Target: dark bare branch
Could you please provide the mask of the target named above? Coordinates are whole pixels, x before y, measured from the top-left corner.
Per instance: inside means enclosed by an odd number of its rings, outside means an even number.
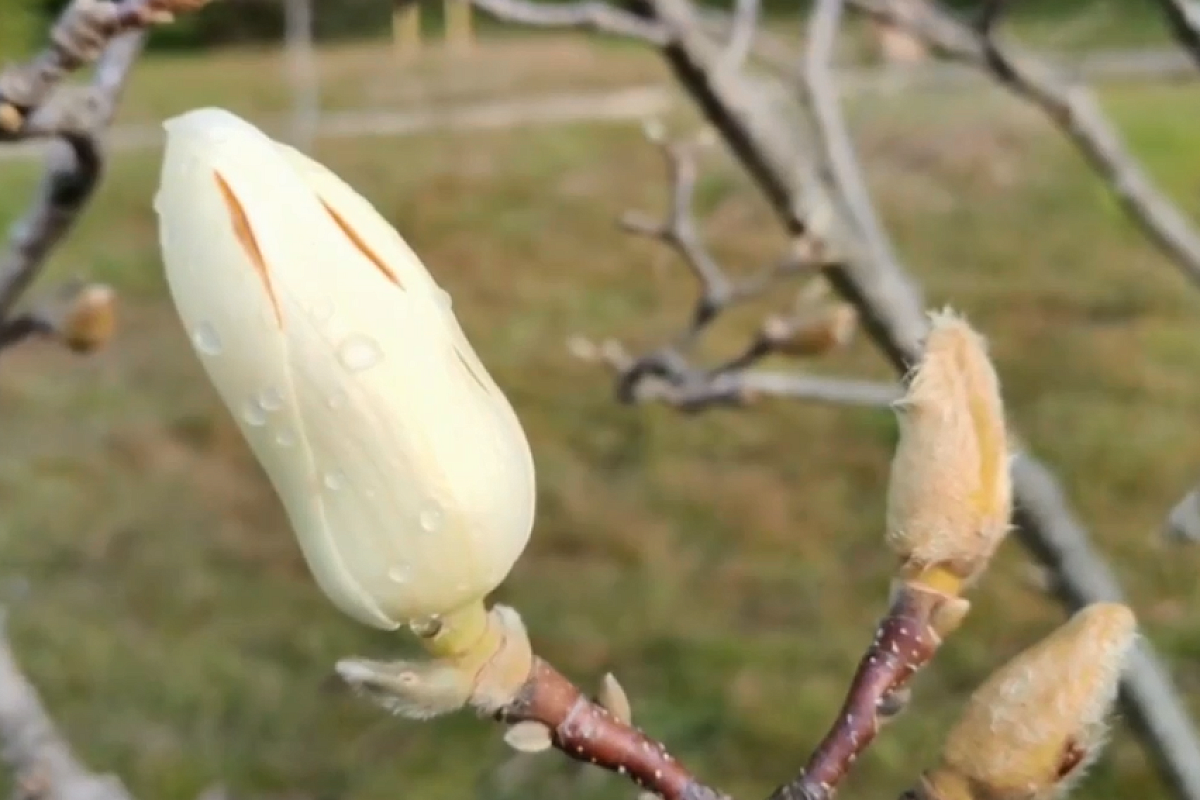
[[[681,83],[759,185],[791,236],[838,239],[823,243],[843,260],[826,271],[832,283],[858,310],[868,332],[902,374],[916,358],[928,325],[920,292],[912,280],[898,265],[873,260],[849,224],[822,226],[812,224],[812,212],[828,210],[830,199],[821,196],[821,184],[806,170],[795,132],[767,104],[754,102],[755,89],[740,76],[718,70],[721,49],[702,29],[690,4],[681,0],[644,0],[647,12],[670,29],[672,43],[662,52]],[[1018,536],[1035,557],[1055,573],[1059,597],[1073,609],[1097,601],[1120,601],[1123,593],[1112,571],[1091,545],[1090,537],[1071,508],[1054,474],[1025,452],[1012,465]],[[1128,714],[1167,781],[1181,798],[1200,800],[1200,742],[1170,677],[1147,642],[1140,642],[1121,683]],[[981,54],[977,33],[962,28],[971,54],[978,60]],[[888,5],[880,0],[853,0],[858,7]],[[1125,195],[1143,198],[1143,190]]]
[[[13,313],[14,306],[41,269],[49,252],[70,230],[95,189],[104,166],[100,136],[113,117],[125,79],[141,50],[147,25],[170,20],[172,13],[202,5],[204,0],[125,0],[116,3],[76,0],[62,12],[51,34],[51,43],[28,63],[7,68],[0,77],[0,141],[35,136],[54,136],[61,140],[52,145],[44,177],[29,211],[11,227],[7,250],[0,257],[0,324]],[[51,95],[70,71],[97,61],[94,79],[86,92],[59,107],[50,106]]]
[[[765,398],[798,400],[822,404],[883,408],[888,407],[900,397],[899,387],[880,382],[788,372],[744,369],[742,365],[758,359],[740,357],[734,365],[707,371],[695,368],[675,351],[662,351],[635,358],[616,341],[608,340],[599,345],[578,337],[570,343],[573,354],[581,360],[604,363],[616,375],[618,400],[633,404],[659,402],[691,413],[718,406],[744,406]]]
[[[1193,61],[1200,67],[1200,8],[1194,0],[1156,0],[1162,11],[1174,36]]]
[[[53,333],[53,325],[43,316],[37,313],[22,313],[15,316],[0,325],[0,351],[10,348],[36,336],[47,336]]]
[[[659,239],[675,249],[692,271],[700,284],[701,290],[687,337],[693,336],[734,298],[734,285],[703,242],[696,223],[693,206],[698,170],[695,152],[701,141],[669,141],[660,126],[648,125],[647,136],[659,146],[667,165],[671,187],[669,211],[665,220],[658,223],[642,212],[627,212],[619,222],[627,232]]]
[[[1092,93],[1084,85],[1072,82],[1049,65],[1003,45],[925,2],[913,9],[891,0],[848,0],[854,7],[880,20],[905,27],[945,55],[985,71],[1005,87],[1041,108],[1073,141],[1110,188],[1133,221],[1155,242],[1194,283],[1200,284],[1200,233],[1165,193],[1161,191],[1129,153],[1121,137],[1100,108]]]

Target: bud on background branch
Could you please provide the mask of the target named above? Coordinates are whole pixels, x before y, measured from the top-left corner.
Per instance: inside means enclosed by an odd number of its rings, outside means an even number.
[[[829,800],[859,754],[872,742],[880,729],[906,706],[911,680],[935,656],[946,636],[960,624],[970,606],[959,594],[981,573],[1009,528],[1011,497],[1008,470],[1008,452],[999,382],[980,336],[961,318],[948,311],[931,315],[932,326],[905,396],[896,404],[901,434],[892,464],[887,513],[887,542],[903,559],[888,609],[856,671],[837,719],[796,779],[778,788],[770,800]]]
[[[1064,795],[1100,752],[1106,731],[1105,718],[1116,696],[1123,661],[1135,641],[1136,623],[1132,611],[1120,604],[1094,604],[1081,610],[1056,631],[1000,668],[973,694],[964,713],[947,738],[939,766],[927,773],[917,794],[927,800],[1049,800]]]

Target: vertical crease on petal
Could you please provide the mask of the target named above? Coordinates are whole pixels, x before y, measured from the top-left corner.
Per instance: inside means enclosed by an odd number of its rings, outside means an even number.
[[[220,173],[214,170],[213,175],[227,208],[236,238],[245,251],[263,284],[271,303],[277,323],[282,329],[283,321],[279,303],[273,288],[269,270],[245,212],[232,189]]]
[[[383,259],[376,254],[336,210],[322,199],[318,198],[323,208],[347,237],[353,245],[357,249],[376,266],[379,271],[391,282],[401,289],[405,288],[396,275],[386,264]]]
[[[460,349],[456,345],[454,352],[457,358],[460,363],[475,382],[484,390],[485,394],[491,394],[488,382],[483,379],[476,371],[469,360],[463,355]]]

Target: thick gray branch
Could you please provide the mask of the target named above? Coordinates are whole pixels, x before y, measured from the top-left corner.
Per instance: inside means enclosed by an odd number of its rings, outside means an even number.
[[[804,210],[828,206],[827,200],[811,198],[814,184],[807,177],[797,150],[798,142],[771,106],[747,100],[756,94],[744,79],[716,70],[720,49],[700,31],[688,3],[678,0],[648,0],[657,19],[669,27],[673,43],[663,50],[676,75],[757,181],[789,231],[814,233]],[[1027,453],[1014,462],[1013,475],[1019,538],[1041,562],[1053,571],[1063,600],[1074,608],[1090,602],[1122,599],[1123,592],[1105,561],[1096,552],[1052,472]],[[828,271],[833,284],[856,306],[868,330],[901,373],[915,360],[927,326],[924,305],[912,279],[894,263],[874,260],[846,223],[828,227],[845,238],[834,247],[845,256],[842,264]],[[1177,692],[1149,643],[1141,643],[1121,684],[1128,714],[1168,782],[1179,797],[1200,800],[1200,743]],[[1146,185],[1134,181],[1138,189],[1132,196],[1141,197]],[[1122,175],[1128,171],[1127,158],[1121,165]],[[872,0],[852,0],[862,6]]]
[[[45,710],[35,688],[24,675],[14,657],[6,637],[0,632],[0,736],[3,759],[15,773],[18,784],[18,796],[36,797],[40,800],[134,800],[116,776],[98,775],[91,772],[79,762]]]
[[[799,373],[743,369],[741,359],[724,368],[705,370],[694,368],[675,349],[667,348],[636,358],[628,354],[618,343],[610,341],[598,348],[583,340],[573,343],[578,355],[593,361],[603,361],[617,376],[617,399],[629,403],[659,402],[688,412],[696,412],[719,406],[744,406],[765,397],[805,401],[823,404],[877,408],[887,408],[902,396],[899,387],[882,382]],[[758,359],[754,357],[745,360],[752,363]]]
[[[843,116],[833,68],[837,39],[845,0],[818,0],[809,24],[807,53],[803,67],[799,72],[803,99],[811,111],[814,122],[817,146],[821,153],[821,170],[834,195],[861,238],[871,261],[886,265],[890,271],[902,270],[890,238],[880,220],[854,151],[853,142]]]
[[[905,27],[945,55],[983,70],[1004,86],[1042,109],[1074,142],[1095,170],[1103,177],[1127,213],[1194,283],[1200,284],[1200,233],[1165,193],[1161,191],[1128,152],[1120,136],[1086,87],[1068,80],[1051,67],[1025,54],[1016,53],[924,2],[915,10],[891,0],[849,0],[856,8],[879,19]]]
[[[722,66],[726,69],[741,69],[752,51],[757,30],[760,7],[760,0],[734,0],[735,4],[730,26],[729,38],[725,53],[725,60]]]

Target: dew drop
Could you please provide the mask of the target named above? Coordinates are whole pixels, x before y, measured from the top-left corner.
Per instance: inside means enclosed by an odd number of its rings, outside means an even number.
[[[242,418],[248,425],[256,427],[261,426],[266,423],[266,413],[259,401],[253,398],[244,403],[242,414]]]
[[[453,300],[450,294],[446,290],[439,287],[438,290],[438,300],[440,305],[444,310],[449,311],[452,309]]]
[[[283,447],[289,447],[295,444],[295,435],[289,430],[285,429],[277,432],[275,436],[275,441],[278,446]]]
[[[431,507],[422,511],[419,516],[419,524],[421,529],[429,533],[436,533],[441,527],[443,519],[443,513],[440,508],[435,507]]]
[[[338,409],[343,407],[346,403],[347,397],[344,391],[337,389],[328,396],[326,400],[327,406],[332,409]]]
[[[382,352],[375,340],[360,334],[349,336],[338,348],[338,358],[342,365],[347,369],[353,372],[365,370],[377,364],[382,358]]]
[[[258,402],[265,411],[271,412],[279,410],[283,404],[283,397],[280,391],[274,387],[268,387],[260,392]]]
[[[333,470],[325,473],[323,477],[323,482],[326,488],[332,491],[337,491],[344,487],[345,483],[345,474],[338,470]]]
[[[406,564],[402,564],[391,567],[387,573],[389,579],[394,582],[400,584],[407,582],[410,579],[412,570],[410,566]]]
[[[223,346],[218,333],[211,323],[201,322],[192,329],[192,341],[195,348],[203,354],[213,356],[221,353]]]

